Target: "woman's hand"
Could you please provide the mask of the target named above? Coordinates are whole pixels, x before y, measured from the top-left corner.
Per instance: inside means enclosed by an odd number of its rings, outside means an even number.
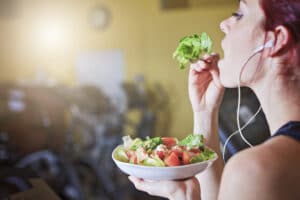
[[[167,198],[171,200],[200,200],[201,198],[200,187],[198,180],[194,177],[193,178],[181,181],[148,181],[130,176],[129,175],[129,180],[133,183],[136,189],[142,191],[147,192],[149,195],[163,197]]]
[[[190,101],[192,105],[193,112],[201,112],[205,111],[212,112],[219,108],[224,92],[224,88],[221,83],[219,77],[219,70],[217,65],[219,58],[219,54],[213,54],[209,55],[206,55],[196,63],[192,63],[190,67],[189,78],[189,85],[188,83],[189,95]]]

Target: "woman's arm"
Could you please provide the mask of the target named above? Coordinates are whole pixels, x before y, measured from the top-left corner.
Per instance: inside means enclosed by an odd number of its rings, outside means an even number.
[[[194,116],[194,134],[203,134],[206,139],[206,144],[219,154],[219,158],[211,167],[201,174],[197,176],[198,180],[194,177],[190,179],[182,181],[164,181],[150,182],[132,177],[129,177],[130,181],[134,183],[135,187],[139,190],[144,191],[151,195],[165,197],[174,200],[197,200],[201,198],[199,181],[200,181],[203,200],[216,200],[218,195],[220,180],[223,167],[223,163],[220,151],[218,129],[218,115],[219,109],[225,88],[221,84],[218,75],[218,70],[217,63],[220,57],[216,54],[206,56],[198,62],[191,65],[189,76],[189,82],[188,86],[190,99]]]
[[[218,196],[219,188],[224,164],[221,153],[218,132],[218,112],[210,113],[201,112],[199,113],[194,113],[194,132],[195,134],[199,133],[203,134],[206,139],[206,145],[213,149],[217,153],[219,157],[212,166],[203,172],[196,176],[201,184],[201,193],[202,199],[207,200],[216,200]]]
[[[193,111],[194,117],[194,134],[203,134],[206,140],[206,145],[213,149],[219,156],[218,160],[209,168],[197,176],[198,179],[201,184],[202,197],[206,200],[216,200],[218,195],[219,187],[224,164],[221,154],[219,136],[219,124],[218,120],[219,114],[219,109],[224,93],[224,88],[219,79],[219,71],[217,65],[219,57],[216,53],[212,55],[208,56],[198,62],[191,65],[189,76],[189,96]]]

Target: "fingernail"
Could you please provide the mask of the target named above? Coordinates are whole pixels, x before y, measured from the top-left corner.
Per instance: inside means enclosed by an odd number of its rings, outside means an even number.
[[[198,72],[202,71],[201,70],[200,66],[196,66],[192,69]]]

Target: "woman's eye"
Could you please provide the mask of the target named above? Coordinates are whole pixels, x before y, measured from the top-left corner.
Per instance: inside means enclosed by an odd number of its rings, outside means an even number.
[[[243,16],[243,14],[239,12],[235,12],[231,14],[233,15],[232,16],[236,18],[238,20],[240,20]]]

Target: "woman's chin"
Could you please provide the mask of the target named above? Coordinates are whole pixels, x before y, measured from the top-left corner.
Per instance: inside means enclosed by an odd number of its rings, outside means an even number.
[[[222,85],[226,88],[235,88],[237,87],[237,83],[233,81],[232,82],[232,77],[225,77],[223,73],[223,76],[221,72],[220,73],[220,81]]]
[[[227,88],[233,88],[237,87],[237,82],[235,81],[233,81],[233,77],[232,72],[229,72],[225,69],[229,69],[231,68],[227,66],[227,67],[225,66],[226,64],[224,60],[225,59],[220,59],[218,63],[218,65],[220,73],[220,80],[223,86]]]

